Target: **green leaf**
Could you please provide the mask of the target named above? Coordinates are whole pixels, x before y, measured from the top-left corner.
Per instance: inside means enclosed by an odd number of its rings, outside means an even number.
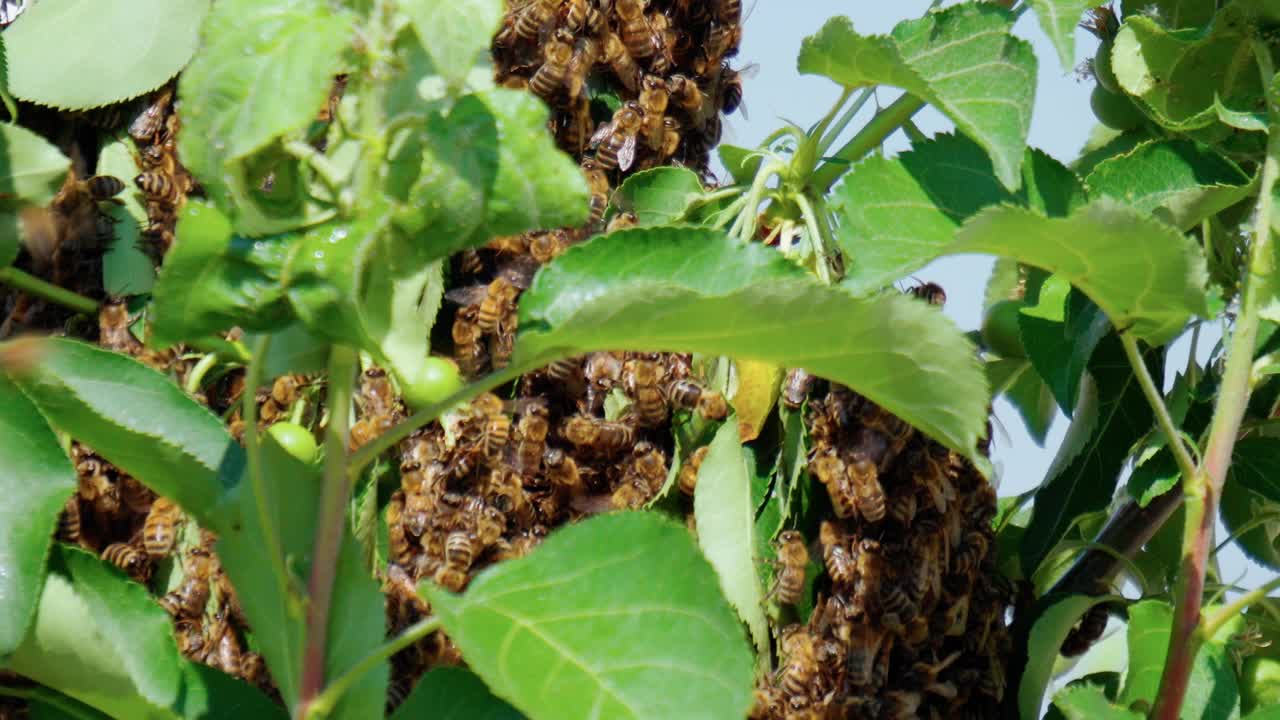
[[[847,385],[984,468],[987,460],[975,451],[978,438],[984,433],[989,393],[973,348],[940,312],[897,294],[859,300],[838,288],[824,286],[771,248],[743,245],[715,231],[683,227],[628,229],[575,246],[540,271],[520,302],[520,329],[512,364],[535,368],[556,357],[609,348],[698,352],[758,360],[790,367],[803,367],[819,376]]]
[[[1102,308],[1115,326],[1153,344],[1163,344],[1179,334],[1192,315],[1208,316],[1205,287],[1208,278],[1204,256],[1197,244],[1175,229],[1107,199],[1099,199],[1061,219],[1047,218],[1035,212],[1007,206],[987,209],[968,221],[948,248],[947,253],[984,252],[1011,257],[1062,276]]]
[[[1234,534],[1247,523],[1269,514],[1272,519],[1238,536],[1237,542],[1252,559],[1273,569],[1280,569],[1280,438],[1268,437],[1244,438],[1236,443],[1231,464],[1224,487],[1221,505],[1222,518],[1229,532]]]
[[[687,168],[677,167],[657,167],[630,175],[615,192],[610,202],[620,210],[634,212],[640,225],[661,225],[675,222],[682,218],[691,202],[699,197],[704,190],[697,174]]]
[[[480,679],[470,671],[459,667],[437,667],[420,678],[410,694],[391,716],[391,720],[413,720],[429,717],[433,720],[522,720],[523,716],[503,700],[493,695]]]
[[[1130,606],[1128,627],[1129,667],[1119,700],[1122,705],[1129,705],[1140,700],[1152,704],[1158,690],[1167,655],[1173,611],[1169,604],[1160,600],[1145,600]],[[1238,685],[1223,640],[1220,636],[1202,644],[1192,665],[1191,674],[1180,717],[1189,720],[1238,718],[1240,714]]]
[[[987,365],[993,388],[1003,387],[1002,393],[1019,412],[1030,435],[1038,444],[1043,445],[1048,430],[1056,414],[1057,407],[1051,389],[1037,373],[1029,361],[1015,358],[995,360]]]
[[[45,562],[63,503],[77,485],[76,473],[52,430],[36,408],[6,376],[0,374],[0,467],[6,468],[0,475],[0,493],[5,499],[0,508],[0,658],[6,657],[18,646],[35,612],[45,574]]]
[[[1217,3],[1213,0],[1122,0],[1121,5],[1125,17],[1143,15],[1156,19],[1171,29],[1195,27],[1205,25],[1213,18]]]
[[[166,377],[131,358],[70,339],[44,340],[41,362],[28,373],[12,378],[54,426],[93,448],[111,462],[152,489],[173,500],[205,526],[220,529],[228,518],[219,503],[234,484],[218,478],[220,469],[225,473],[243,466],[244,454],[217,417],[189,397]],[[239,477],[237,471],[222,478]]]
[[[0,207],[7,209],[17,209],[25,205],[46,206],[54,196],[65,179],[70,168],[70,160],[56,147],[31,130],[9,123],[2,123],[0,127]],[[13,30],[5,33],[6,38],[11,37]],[[4,253],[0,251],[0,260],[4,260]],[[7,265],[7,262],[0,262],[0,266]]]
[[[425,127],[422,171],[409,193],[409,203],[398,210],[395,221],[408,235],[419,235],[421,261],[447,256],[457,250],[486,242],[491,236],[516,234],[528,230],[583,224],[587,219],[589,196],[584,179],[576,164],[556,147],[546,128],[549,113],[543,102],[527,93],[500,88],[461,97],[447,116],[433,114]]]
[[[1010,35],[1012,20],[1008,11],[990,4],[962,4],[931,13],[921,19],[900,22],[889,36],[859,36],[847,17],[832,18],[818,34],[804,40],[798,62],[800,72],[824,75],[849,88],[881,84],[896,86],[935,106],[955,122],[958,129],[978,142],[991,156],[996,175],[1005,187],[1016,188],[1021,180],[1020,173],[1035,92],[1037,64],[1031,45]]]
[[[1018,689],[1018,705],[1020,718],[1038,718],[1044,694],[1053,675],[1054,667],[1062,644],[1074,626],[1085,613],[1094,606],[1112,599],[1106,596],[1073,595],[1056,600],[1039,614],[1030,630],[1028,638],[1028,661],[1023,671],[1021,683]]]
[[[175,243],[166,256],[154,289],[154,313],[150,341],[162,347],[240,326],[248,330],[267,331],[285,326],[292,317],[280,280],[286,258],[297,236],[289,235],[255,240],[234,234],[230,221],[214,206],[193,200],[186,203],[179,218]]]
[[[1204,219],[1240,201],[1250,193],[1251,178],[1233,162],[1207,146],[1187,140],[1163,140],[1143,143],[1127,153],[1113,157],[1098,164],[1086,180],[1091,192],[1116,199],[1143,213],[1148,213],[1184,231],[1196,226]]]
[[[498,29],[503,13],[503,3],[499,0],[412,0],[400,4],[399,9],[408,16],[425,49],[430,56],[437,71],[451,88],[461,88],[472,66],[480,60],[487,60],[491,38]]]
[[[1028,4],[1035,11],[1042,29],[1057,51],[1061,67],[1067,73],[1075,68],[1075,31],[1085,11],[1102,4],[1103,0],[1029,0]]]
[[[1209,126],[1217,120],[1216,102],[1218,98],[1229,107],[1249,107],[1252,100],[1262,93],[1262,85],[1248,38],[1251,30],[1242,13],[1226,9],[1207,30],[1168,30],[1150,16],[1128,15],[1114,42],[1112,53],[1113,69],[1124,91],[1140,99],[1156,120],[1169,129],[1185,131]]]
[[[1077,402],[1080,382],[1092,352],[1111,329],[1110,321],[1097,305],[1083,294],[1075,290],[1058,274],[1045,281],[1040,290],[1037,305],[1020,310],[1018,317],[1019,332],[1028,356],[1040,377],[1044,379],[1059,406],[1069,417]]]
[[[1064,689],[1055,696],[1054,703],[1067,720],[1141,720],[1143,716],[1139,713],[1113,704],[1108,700],[1101,685],[1081,684]]]
[[[204,666],[188,661],[179,654],[172,635],[171,620],[142,586],[127,580],[116,570],[83,550],[66,546],[56,546],[33,628],[6,667],[115,717],[142,718],[284,718],[283,711],[254,688]]]
[[[624,719],[671,717],[743,717],[751,703],[753,659],[737,618],[723,597],[714,570],[698,551],[686,528],[649,512],[600,515],[556,531],[528,556],[496,565],[477,576],[463,596],[453,595],[428,582],[421,587],[469,664],[497,694],[534,719],[595,716]]]
[[[324,372],[327,367],[329,343],[313,334],[300,323],[294,323],[279,331],[270,333],[271,337],[266,356],[262,360],[264,377],[273,377],[288,374],[301,374],[306,375]],[[252,347],[259,336],[247,332],[243,342],[248,347]]]
[[[762,608],[763,592],[756,570],[754,527],[755,508],[751,496],[751,479],[739,434],[736,415],[731,415],[717,432],[698,471],[697,491],[694,496],[694,511],[697,524],[699,546],[717,573],[725,596],[747,626],[758,652],[762,654],[769,652],[768,624]]]
[[[1146,507],[1151,500],[1176,486],[1180,478],[1180,472],[1173,454],[1167,446],[1161,448],[1152,456],[1139,464],[1134,470],[1127,484],[1128,495],[1135,499],[1141,507]]]
[[[430,350],[430,334],[443,300],[444,286],[444,260],[440,259],[424,264],[415,261],[412,249],[406,247],[407,241],[400,233],[392,232],[384,237],[373,257],[377,260],[368,264],[361,298],[362,312],[367,331],[388,363],[402,378],[411,376],[404,373],[420,364]]]
[[[104,211],[112,218],[115,238],[103,258],[103,289],[110,295],[122,296],[143,294],[151,291],[155,285],[156,269],[152,260],[142,248],[142,228],[149,222],[141,193],[130,185],[117,197],[122,204],[109,204]],[[124,180],[133,176],[137,169],[129,141],[121,139],[106,145],[98,157],[97,174],[113,176]]]
[[[81,109],[101,106],[138,96],[158,87],[182,70],[197,48],[199,28],[210,6],[209,0],[60,0],[32,4],[5,32],[9,88],[13,95],[23,100],[66,109]]]
[[[1003,203],[1030,205],[1052,216],[1063,216],[1084,203],[1084,190],[1078,178],[1055,160],[1036,150],[1029,150],[1023,167],[1024,183],[1015,194],[1006,190],[995,176],[990,159],[978,145],[964,136],[945,134],[914,144],[911,150],[891,159],[874,155],[854,167],[834,194],[834,204],[841,221],[837,237],[848,259],[844,283],[861,295],[881,288],[923,266],[946,251],[961,224],[986,207]]]
[[[763,155],[757,150],[753,150],[724,143],[717,145],[716,150],[724,167],[730,174],[735,184],[742,185],[750,184],[755,177],[763,162]]]
[[[1100,342],[1089,363],[1089,379],[1082,386],[1074,418],[1061,447],[1036,495],[1032,517],[1021,547],[1023,571],[1029,578],[1079,515],[1105,508],[1110,501],[1121,469],[1133,443],[1152,428],[1152,412],[1130,367],[1118,337],[1112,335]],[[1160,377],[1159,352],[1152,352],[1147,362],[1154,376]]]

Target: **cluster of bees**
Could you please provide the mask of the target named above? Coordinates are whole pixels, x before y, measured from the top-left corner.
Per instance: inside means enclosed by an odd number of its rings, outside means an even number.
[[[780,668],[759,681],[753,718],[927,718],[996,716],[1005,692],[1003,659],[1009,650],[1004,614],[1013,598],[994,568],[994,538],[990,522],[996,511],[995,492],[965,459],[918,433],[901,420],[848,389],[833,383],[823,395],[809,397],[816,380],[799,369],[789,374],[781,400],[792,409],[805,412],[811,443],[808,466],[811,478],[825,488],[831,511],[820,520],[816,539],[788,529],[776,539],[779,566],[773,596],[782,604],[801,601],[807,564],[812,556],[826,572],[816,583],[817,600],[807,622],[782,628],[778,644]]]
[[[176,143],[180,125],[174,102],[175,86],[171,83],[152,94],[142,111],[135,116],[128,128],[128,135],[136,142],[139,173],[133,180],[144,199],[148,222],[142,233],[153,255],[159,259],[172,246],[178,210],[195,186],[193,178],[178,160]]]
[[[271,689],[261,656],[245,649],[243,638],[245,622],[232,588],[213,550],[214,536],[200,529],[199,540],[183,547],[179,540],[187,520],[177,503],[157,495],[82,444],[74,442],[70,453],[78,478],[77,490],[66,500],[57,531],[58,539],[95,552],[139,583],[150,584],[157,569],[170,565],[181,570],[180,578],[169,591],[159,595],[157,602],[174,618],[174,632],[180,650],[189,657],[267,689]]]

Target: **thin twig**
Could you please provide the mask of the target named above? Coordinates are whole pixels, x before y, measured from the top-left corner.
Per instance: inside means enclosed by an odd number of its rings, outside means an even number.
[[[925,105],[924,101],[910,94],[905,94],[880,111],[847,143],[834,154],[835,161],[829,160],[817,168],[808,184],[819,193],[825,195],[854,162],[861,159],[879,145]]]
[[[345,691],[361,677],[376,666],[439,628],[441,624],[437,617],[432,616],[419,621],[407,628],[399,635],[375,649],[331,683],[325,689],[310,705],[306,716],[308,720],[314,720],[325,717],[332,709]]]
[[[1184,479],[1196,473],[1196,464],[1190,455],[1182,439],[1182,433],[1177,427],[1142,357],[1135,338],[1129,333],[1122,333],[1121,338],[1122,344],[1135,375],[1144,394],[1155,415],[1158,425],[1164,434]]]
[[[11,266],[0,268],[0,284],[8,285],[23,292],[57,304],[84,315],[96,315],[100,305],[95,301],[71,291],[40,279],[17,268]]]
[[[1264,598],[1272,590],[1280,587],[1280,576],[1277,576],[1261,586],[1241,596],[1231,603],[1224,606],[1204,621],[1203,629],[1205,637],[1213,637],[1217,630],[1232,619],[1246,608]]]

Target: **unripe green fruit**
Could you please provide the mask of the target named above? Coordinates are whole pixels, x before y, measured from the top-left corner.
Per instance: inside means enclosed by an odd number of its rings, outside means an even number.
[[[417,411],[444,400],[455,393],[463,387],[463,382],[456,364],[444,357],[427,357],[420,365],[410,371],[413,376],[400,378],[403,398],[410,408]]]
[[[1256,708],[1280,704],[1280,660],[1269,657],[1248,657],[1241,666],[1240,687],[1242,702],[1242,710],[1247,713]]]
[[[1121,93],[1122,89],[1112,67],[1112,61],[1111,52],[1113,45],[1112,41],[1106,40],[1101,43],[1093,60],[1093,71],[1099,86],[1112,93]]]
[[[293,457],[303,463],[314,463],[318,456],[318,446],[313,434],[301,425],[291,422],[277,422],[270,426],[267,431],[268,435],[286,452]]]
[[[990,308],[985,316],[981,330],[981,337],[986,347],[1005,358],[1022,358],[1026,356],[1020,333],[1019,322],[1019,311],[1024,305],[1020,301],[1006,300],[997,303]]]
[[[1092,111],[1101,123],[1113,129],[1122,131],[1135,129],[1141,125],[1144,118],[1143,114],[1128,96],[1110,92],[1100,84],[1095,87],[1090,99]]]

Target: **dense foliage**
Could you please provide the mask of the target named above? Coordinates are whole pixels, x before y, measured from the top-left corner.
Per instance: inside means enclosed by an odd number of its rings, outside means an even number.
[[[716,183],[707,156],[742,97],[735,57],[744,13],[737,0],[466,0],[175,0],[120,3],[38,0],[1,33],[0,296],[0,716],[141,717],[892,717],[1268,718],[1280,693],[1280,580],[1241,589],[1217,570],[1216,552],[1232,542],[1263,566],[1280,570],[1280,292],[1273,206],[1280,169],[1279,9],[1266,0],[962,2],[869,36],[837,16],[802,43],[797,69],[840,85],[840,100],[808,129],[787,123],[757,148],[717,146],[728,177]],[[1101,125],[1068,166],[1027,145],[1039,59],[1010,29],[1031,10],[1071,72],[1077,22],[1100,37],[1099,52],[1078,67],[1097,83],[1091,103]],[[1057,458],[1034,493],[997,500],[990,481],[988,408],[1005,395],[1039,439],[1059,407],[1072,421]],[[983,327],[967,334],[941,315],[942,287],[893,285],[941,255],[995,254]],[[906,92],[849,135],[855,116],[880,85]],[[955,132],[925,137],[910,119],[927,104],[954,122]],[[1192,359],[1166,380],[1166,348],[1189,334]],[[1195,361],[1202,326],[1225,328],[1210,363]],[[892,158],[875,150],[901,129],[912,149]],[[1232,534],[1215,547],[1218,517]]]

